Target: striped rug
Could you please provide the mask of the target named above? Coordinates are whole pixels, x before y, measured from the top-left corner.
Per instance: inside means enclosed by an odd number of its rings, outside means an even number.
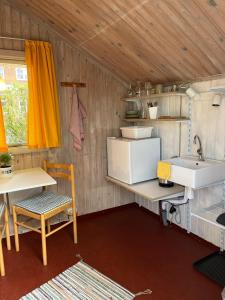
[[[81,261],[76,264],[57,276],[53,279],[46,283],[42,285],[25,296],[20,299],[25,300],[35,300],[39,299],[44,300],[68,300],[73,299],[80,300],[78,299],[85,300],[130,300],[135,298],[135,295],[124,288],[99,272],[82,261]]]

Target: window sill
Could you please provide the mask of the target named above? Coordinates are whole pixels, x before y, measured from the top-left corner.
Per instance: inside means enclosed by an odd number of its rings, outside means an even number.
[[[49,148],[41,149],[31,149],[26,146],[18,146],[14,147],[12,146],[13,147],[9,147],[8,151],[12,154],[14,155],[21,154],[35,153],[40,152],[46,152],[50,150]]]

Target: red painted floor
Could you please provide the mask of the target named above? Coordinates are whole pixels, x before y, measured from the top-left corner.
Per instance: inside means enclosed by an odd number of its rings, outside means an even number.
[[[17,299],[61,272],[78,261],[75,255],[79,253],[84,259],[89,264],[133,292],[137,292],[150,288],[154,291],[151,295],[141,296],[136,299],[169,300],[221,300],[220,294],[222,289],[215,283],[211,281],[193,269],[192,262],[219,249],[201,240],[187,234],[175,226],[166,228],[161,225],[157,216],[150,213],[134,204],[114,209],[101,213],[85,216],[78,218],[79,245],[74,245],[72,241],[72,228],[65,229],[52,236],[47,240],[48,254],[48,266],[44,267],[41,262],[41,249],[40,236],[34,232],[25,234],[20,236],[21,251],[17,254],[14,249],[9,252],[4,247],[6,270],[7,274],[5,278],[0,279],[0,299],[12,300]]]

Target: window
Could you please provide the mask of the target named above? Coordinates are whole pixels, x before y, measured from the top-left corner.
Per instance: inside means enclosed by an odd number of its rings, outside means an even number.
[[[24,67],[17,67],[16,70],[16,79],[19,81],[27,81],[27,69]]]
[[[5,78],[4,73],[4,67],[2,66],[0,66],[0,78],[3,79]]]
[[[26,144],[27,118],[27,100],[28,94],[27,73],[27,69],[25,64],[21,62],[16,63],[15,60],[10,63],[6,63],[4,62],[0,64],[4,67],[4,73],[5,77],[4,79],[6,86],[5,90],[0,92],[0,96],[2,103],[3,112],[7,143],[9,146],[22,145]]]

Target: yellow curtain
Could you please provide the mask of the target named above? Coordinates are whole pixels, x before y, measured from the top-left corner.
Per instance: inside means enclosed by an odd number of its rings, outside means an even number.
[[[8,147],[6,143],[6,138],[4,125],[3,112],[2,108],[1,99],[0,100],[0,152],[6,152],[8,151]]]
[[[27,40],[25,43],[25,54],[28,72],[28,85],[29,89],[28,106],[28,146],[32,148],[43,148],[56,147],[60,146],[60,127],[58,97],[56,81],[52,47],[50,43],[41,41],[33,41]]]

